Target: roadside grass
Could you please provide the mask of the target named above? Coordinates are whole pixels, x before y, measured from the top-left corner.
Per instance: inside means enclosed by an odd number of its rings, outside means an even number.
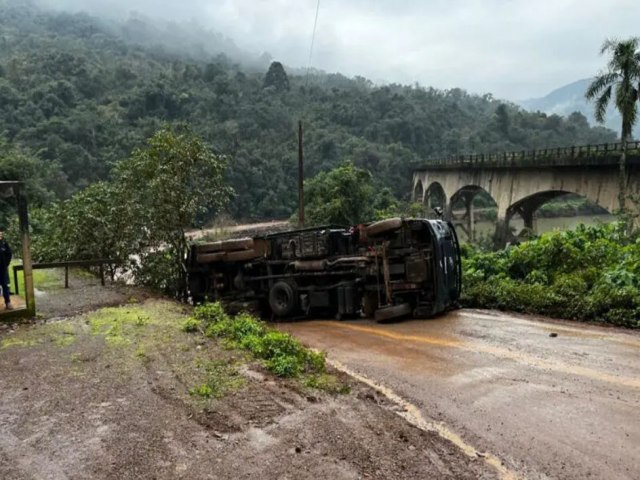
[[[305,347],[290,335],[268,327],[264,322],[247,313],[241,313],[235,316],[228,315],[220,303],[216,302],[195,307],[192,317],[183,322],[182,330],[186,332],[200,332],[206,337],[219,339],[226,349],[247,351],[256,359],[262,362],[267,370],[279,377],[299,379],[302,385],[309,388],[319,389],[331,393],[348,393],[349,387],[343,384],[334,376],[326,372],[325,355]]]
[[[228,363],[221,360],[210,360],[206,361],[197,361],[195,367],[204,373],[204,382],[195,386],[188,391],[190,395],[208,399],[209,398],[220,398],[229,392],[240,389],[246,384],[246,380],[240,373],[237,365]]]
[[[34,287],[39,290],[47,292],[59,290],[64,288],[64,268],[55,268],[53,269],[33,269],[33,275]],[[69,273],[73,272],[73,277],[88,278],[97,278],[95,274],[85,269],[77,268],[72,268]],[[15,292],[13,272],[13,266],[22,264],[21,259],[13,259],[8,270],[11,286],[11,291]],[[24,297],[25,288],[24,287],[24,271],[18,272],[18,285],[20,297]]]
[[[64,288],[64,269],[37,269],[33,271],[33,279],[35,288],[45,291],[57,290]],[[20,296],[24,296],[24,274],[21,270],[18,274],[18,284]],[[9,272],[10,281],[13,285],[13,266],[22,264],[22,260],[15,259],[11,261]],[[15,293],[15,286],[12,286],[11,290]]]
[[[305,389],[315,389],[334,394],[349,392],[348,387],[340,382],[338,378],[326,371],[324,355],[304,347],[290,335],[268,328],[265,323],[246,314],[229,317],[219,304],[210,304],[192,309],[168,300],[149,300],[142,303],[104,308],[76,317],[42,324],[26,325],[0,339],[0,363],[4,362],[5,355],[22,355],[15,352],[24,349],[25,354],[45,355],[51,359],[51,365],[59,374],[86,378],[98,374],[106,381],[124,381],[150,375],[156,388],[164,388],[194,407],[206,410],[218,399],[246,388],[252,377],[245,372],[257,368],[263,368],[282,378],[293,379],[296,385]]]

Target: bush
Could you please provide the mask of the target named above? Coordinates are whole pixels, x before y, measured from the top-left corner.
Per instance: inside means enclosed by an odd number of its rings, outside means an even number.
[[[194,320],[205,326],[205,335],[212,337],[225,339],[230,346],[250,351],[254,357],[264,360],[267,369],[277,375],[283,377],[296,377],[302,374],[317,374],[325,372],[325,358],[323,354],[309,350],[303,346],[289,334],[269,329],[264,322],[246,313],[242,313],[233,317],[227,316],[221,303],[205,304],[194,308]]]
[[[196,318],[192,317],[183,322],[182,326],[181,327],[182,331],[187,332],[194,332],[198,330],[201,326],[201,321]]]
[[[463,247],[463,291],[461,299],[464,306],[494,308],[589,321],[600,321],[635,328],[640,327],[640,239],[637,233],[628,234],[623,223],[614,224],[589,227],[581,226],[575,231],[547,233],[538,238],[500,252],[485,252],[469,246]]]

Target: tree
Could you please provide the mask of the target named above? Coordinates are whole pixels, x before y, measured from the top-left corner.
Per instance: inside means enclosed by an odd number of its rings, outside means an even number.
[[[321,172],[313,178],[305,183],[305,195],[307,202],[305,209],[306,218],[309,225],[335,224],[340,225],[352,225],[372,220],[374,216],[374,209],[372,179],[370,172],[356,167],[350,163],[344,163],[338,167],[328,172]]]
[[[621,138],[622,144],[622,154],[620,158],[619,197],[620,210],[625,211],[626,154],[626,142],[631,137],[632,129],[636,121],[640,86],[640,37],[634,37],[627,40],[619,41],[608,39],[602,45],[601,54],[608,53],[610,56],[606,71],[599,74],[588,87],[585,95],[587,99],[591,101],[595,100],[595,118],[600,123],[604,123],[606,110],[612,96],[614,95],[614,103],[622,118]]]
[[[189,246],[185,231],[196,224],[199,216],[206,214],[214,214],[226,204],[232,191],[226,186],[223,177],[228,158],[213,153],[198,136],[194,135],[185,125],[174,128],[166,127],[157,132],[148,142],[145,148],[136,149],[129,158],[119,163],[115,169],[115,182],[119,185],[122,196],[119,202],[137,206],[134,218],[128,219],[136,228],[138,238],[142,239],[146,248],[142,253],[142,265],[146,259],[157,264],[158,255],[166,260],[162,267],[162,274],[169,277],[161,280],[161,285],[183,297],[186,292],[186,259]]]
[[[288,77],[281,63],[279,62],[272,62],[265,76],[264,81],[264,87],[274,87],[278,91],[288,91],[290,87]]]
[[[48,209],[34,210],[32,222],[34,236],[33,249],[34,259],[41,261],[81,260],[106,259],[114,261],[110,266],[113,276],[116,267],[126,265],[131,255],[140,251],[141,241],[136,225],[130,220],[139,214],[140,205],[123,202],[121,186],[115,183],[105,182],[97,182],[77,193],[70,199],[56,204]]]

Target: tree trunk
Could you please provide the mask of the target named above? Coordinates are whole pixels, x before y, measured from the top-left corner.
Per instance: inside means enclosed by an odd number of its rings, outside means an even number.
[[[627,136],[623,125],[622,144],[622,151],[619,162],[619,191],[618,195],[619,205],[619,209],[621,214],[625,214],[626,210],[626,179],[627,175],[626,160],[627,140]]]

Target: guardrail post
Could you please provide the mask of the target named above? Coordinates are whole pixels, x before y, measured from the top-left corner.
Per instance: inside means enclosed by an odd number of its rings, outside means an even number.
[[[68,289],[69,287],[69,267],[67,266],[65,266],[65,289]]]
[[[18,295],[19,295],[18,277],[17,272],[16,266],[14,264],[13,269],[13,273],[15,290],[15,294]]]

